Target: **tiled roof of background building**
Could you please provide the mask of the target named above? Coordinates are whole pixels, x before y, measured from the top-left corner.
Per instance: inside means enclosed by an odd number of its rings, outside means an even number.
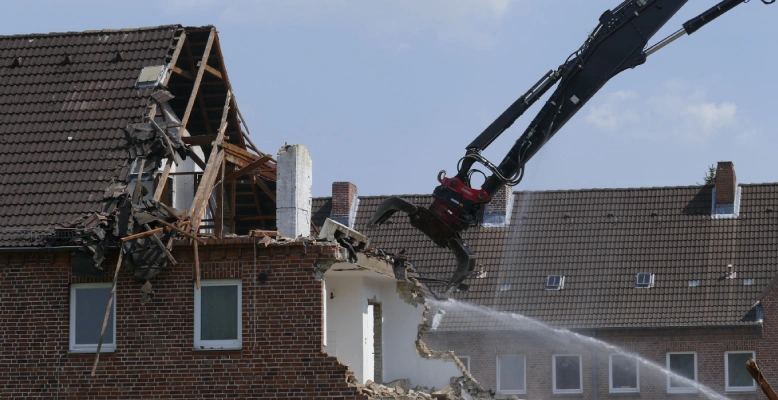
[[[478,271],[483,267],[483,277],[467,279],[470,291],[455,293],[455,298],[505,311],[516,312],[559,326],[578,328],[589,327],[656,327],[754,324],[757,318],[755,304],[778,271],[778,184],[741,185],[742,195],[738,219],[711,219],[711,187],[681,187],[515,192],[510,226],[493,228],[479,227],[465,232],[463,239],[478,257]],[[388,251],[395,252],[405,249],[423,276],[448,279],[456,264],[448,250],[438,248],[425,236],[410,226],[404,214],[396,214],[389,224],[377,227],[365,226],[383,197],[361,197],[355,228]],[[442,329],[475,330],[490,328],[488,321],[449,315],[443,319]],[[655,287],[647,289],[635,288],[636,273],[655,273]],[[565,275],[563,290],[544,290],[547,275]],[[402,196],[418,205],[428,206],[432,196]],[[326,199],[315,199],[318,214],[325,215]],[[727,264],[733,264],[736,278],[726,280]],[[699,281],[697,286],[690,287],[690,281]]]
[[[43,229],[72,220],[90,211],[101,211],[104,191],[112,181],[124,179],[132,158],[127,149],[124,128],[128,123],[140,121],[149,103],[150,89],[135,89],[134,84],[144,66],[167,64],[174,48],[176,33],[180,26],[163,26],[154,28],[6,36],[0,36],[0,188],[0,231],[0,246],[13,246],[23,242],[13,230]]]

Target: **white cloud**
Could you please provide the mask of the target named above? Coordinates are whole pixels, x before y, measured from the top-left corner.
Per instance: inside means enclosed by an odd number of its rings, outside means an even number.
[[[310,0],[167,0],[167,10],[176,10],[180,7],[205,9],[218,15],[220,24],[242,24],[260,28],[296,27],[348,29],[360,33],[376,34],[394,40],[401,39],[409,35],[430,34],[441,40],[460,43],[478,47],[491,46],[492,34],[512,6],[524,0]]]
[[[603,100],[593,101],[585,118],[586,122],[604,131],[659,141],[674,141],[695,145],[707,143],[720,132],[732,132],[738,135],[738,142],[742,144],[749,143],[754,134],[753,130],[747,133],[743,129],[744,122],[736,104],[726,101],[711,101],[703,88],[693,87],[682,81],[675,80],[666,82],[652,95],[645,97],[633,91],[618,91],[600,95]]]

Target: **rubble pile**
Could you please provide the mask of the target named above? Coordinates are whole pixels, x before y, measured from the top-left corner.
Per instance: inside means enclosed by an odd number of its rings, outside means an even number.
[[[399,379],[385,384],[381,384],[368,380],[363,384],[358,382],[353,376],[349,376],[349,386],[354,387],[361,393],[373,399],[378,399],[387,400],[391,399],[412,400],[429,400],[433,399],[450,400],[469,399],[474,398],[469,396],[463,397],[449,386],[441,389],[431,388],[424,386],[412,386],[411,379]]]

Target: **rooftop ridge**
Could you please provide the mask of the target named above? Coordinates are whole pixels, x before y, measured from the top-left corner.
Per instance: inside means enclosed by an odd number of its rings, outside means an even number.
[[[91,34],[110,33],[135,32],[143,31],[184,28],[184,26],[180,24],[171,24],[167,25],[151,26],[132,28],[125,28],[109,29],[109,28],[94,30],[74,31],[39,33],[13,34],[14,35],[0,35],[0,40],[5,39],[12,39],[54,36],[71,36]],[[197,30],[198,27],[191,27]]]

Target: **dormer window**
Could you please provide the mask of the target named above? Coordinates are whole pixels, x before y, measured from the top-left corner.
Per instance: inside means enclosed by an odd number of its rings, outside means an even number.
[[[564,286],[565,277],[560,275],[548,275],[546,281],[545,290],[561,290]]]
[[[654,274],[650,273],[638,273],[636,276],[636,288],[649,288],[654,287]]]

